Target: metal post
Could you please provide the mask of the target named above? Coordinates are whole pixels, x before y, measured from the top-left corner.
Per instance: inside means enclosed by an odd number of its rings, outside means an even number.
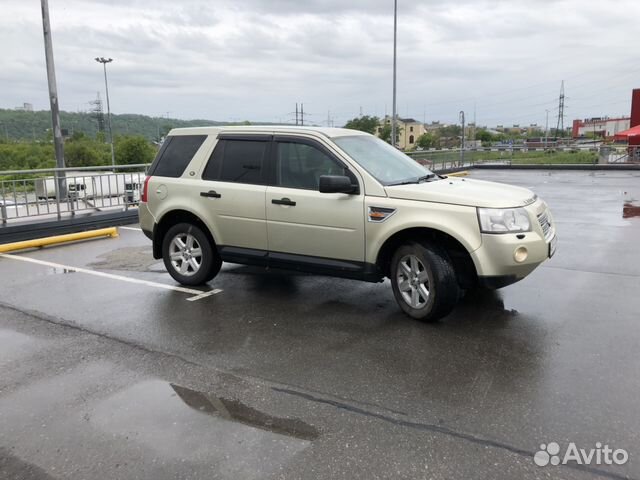
[[[547,109],[544,111],[546,112],[545,129],[544,148],[545,153],[547,151],[548,141],[548,118],[549,110]]]
[[[391,139],[391,143],[395,148],[396,144],[396,91],[397,93],[396,84],[397,60],[397,0],[394,0],[394,22],[393,45],[393,95],[392,106]]]
[[[460,114],[460,118],[462,125],[462,134],[461,138],[460,155],[460,166],[462,167],[464,164],[464,158],[465,136],[465,115],[464,111],[460,111],[459,116]]]
[[[56,160],[56,166],[60,169],[65,167],[64,158],[64,147],[60,125],[59,108],[53,51],[49,15],[48,0],[41,0],[41,6],[42,14],[46,64],[52,121],[52,128]],[[55,170],[55,177],[57,201],[58,205],[61,198],[65,198],[66,194],[65,177],[64,171],[61,175],[59,171]],[[58,208],[58,216],[61,215]]]
[[[97,57],[94,59],[98,62],[103,64],[104,71],[105,87],[106,92],[107,108],[108,124],[110,141],[111,151],[112,166],[115,166],[115,157],[113,139],[112,126],[110,110],[110,104],[108,86],[106,67],[106,64],[111,62],[114,60],[111,58]]]

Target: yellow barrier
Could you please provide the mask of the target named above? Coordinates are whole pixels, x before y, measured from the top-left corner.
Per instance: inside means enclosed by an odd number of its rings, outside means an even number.
[[[113,227],[106,228],[76,233],[47,237],[31,240],[11,243],[0,245],[0,253],[4,253],[17,250],[32,248],[36,248],[54,244],[81,240],[105,236],[114,237],[118,236],[117,228]]]
[[[469,174],[469,172],[467,171],[461,171],[459,172],[455,172],[447,174],[445,175],[450,176],[468,176]]]

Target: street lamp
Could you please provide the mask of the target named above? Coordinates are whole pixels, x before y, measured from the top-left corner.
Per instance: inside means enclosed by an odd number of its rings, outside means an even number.
[[[459,116],[462,126],[461,146],[460,151],[460,166],[464,166],[464,160],[465,138],[465,115],[464,111],[460,111]]]
[[[391,126],[392,130],[391,134],[392,140],[391,144],[395,147],[396,145],[396,73],[397,67],[396,69],[397,60],[396,62],[397,54],[397,0],[394,0],[394,23],[393,56],[393,89],[392,112],[392,117]]]
[[[99,63],[103,64],[104,72],[105,83],[107,106],[108,125],[109,131],[109,137],[111,149],[111,154],[112,166],[115,166],[115,158],[112,129],[110,109],[109,97],[107,77],[106,68],[106,64],[111,62],[114,60],[111,58],[106,59],[103,57],[96,57],[95,60]]]

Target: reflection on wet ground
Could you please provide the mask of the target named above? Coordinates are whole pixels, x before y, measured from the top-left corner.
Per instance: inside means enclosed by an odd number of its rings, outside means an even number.
[[[311,445],[310,441],[318,437],[318,431],[313,427],[299,420],[276,417],[248,406],[239,401],[221,398],[212,393],[198,391],[159,380],[148,380],[137,383],[106,398],[85,412],[85,421],[117,442],[128,444],[133,441],[142,458],[147,460],[158,457],[173,464],[194,465],[205,468],[216,465],[214,478],[242,479],[258,479],[263,478],[296,455]]]
[[[125,247],[110,251],[98,257],[98,260],[88,264],[88,267],[105,270],[142,271],[163,271],[164,267],[161,262],[153,258],[151,244],[138,247]]]
[[[184,403],[200,412],[219,415],[225,419],[238,422],[248,426],[305,440],[315,440],[318,436],[318,431],[313,427],[297,419],[280,418],[271,416],[245,405],[237,400],[230,400],[206,393],[193,390],[174,384],[170,384],[173,389]]]

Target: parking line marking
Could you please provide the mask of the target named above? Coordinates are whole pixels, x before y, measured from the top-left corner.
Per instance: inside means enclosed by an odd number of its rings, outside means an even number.
[[[221,292],[223,291],[220,289],[212,289],[214,290],[207,291],[186,299],[188,301],[196,301]]]
[[[56,268],[65,269],[70,271],[92,275],[126,282],[139,284],[147,286],[186,293],[192,295],[186,300],[195,301],[222,292],[222,289],[214,289],[209,291],[205,291],[183,287],[168,285],[160,283],[123,276],[79,267],[75,267],[37,259],[11,254],[0,253],[0,257],[15,260]]]
[[[129,230],[138,231],[142,231],[142,229],[137,227],[119,226],[118,228]]]

